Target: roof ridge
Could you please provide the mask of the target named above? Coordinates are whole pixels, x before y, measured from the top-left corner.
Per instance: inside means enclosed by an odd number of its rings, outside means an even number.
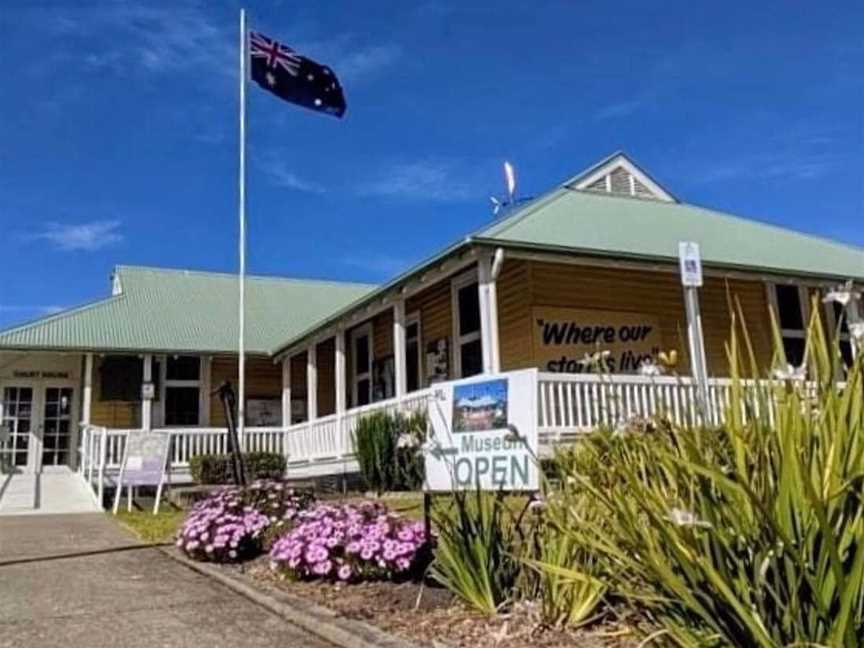
[[[237,278],[239,274],[222,271],[214,271],[137,265],[120,264],[115,267],[116,272],[130,271],[140,271],[155,272],[178,275],[184,274],[198,276],[223,277]],[[246,274],[246,280],[267,281],[294,283],[315,283],[345,286],[375,287],[379,284],[363,282],[338,280],[334,279],[290,277],[275,275],[264,275]]]
[[[15,333],[39,325],[73,316],[83,311],[89,310],[106,305],[111,302],[118,301],[125,297],[125,293],[122,293],[97,300],[83,303],[55,313],[36,318],[16,324],[9,328],[4,329],[0,329],[0,337]]]

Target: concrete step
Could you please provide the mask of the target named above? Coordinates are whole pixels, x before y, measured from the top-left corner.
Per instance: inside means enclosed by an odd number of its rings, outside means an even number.
[[[18,474],[7,476],[6,486],[0,494],[0,515],[47,514],[80,513],[97,512],[101,510],[95,502],[91,492],[81,476],[76,473],[68,471],[50,471],[39,474]]]

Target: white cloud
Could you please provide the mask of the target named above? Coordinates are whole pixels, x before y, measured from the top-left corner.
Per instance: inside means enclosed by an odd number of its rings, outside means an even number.
[[[478,192],[465,179],[469,172],[464,166],[451,161],[428,159],[385,165],[375,175],[356,185],[355,190],[359,195],[447,202],[458,202],[478,198]]]
[[[330,39],[297,43],[296,47],[290,43],[299,52],[331,67],[343,83],[356,84],[368,80],[395,64],[402,55],[403,51],[401,47],[392,43],[378,44],[370,46],[358,46],[353,35],[344,34]]]
[[[355,268],[359,268],[367,271],[382,279],[387,279],[397,275],[409,269],[413,264],[413,260],[404,258],[385,255],[377,254],[376,255],[358,256],[347,257],[342,260],[344,264]]]
[[[341,59],[337,59],[333,66],[339,76],[346,80],[355,82],[374,75],[395,63],[402,54],[401,48],[394,45],[381,45],[352,51],[348,53]]]
[[[63,251],[95,251],[122,241],[124,237],[119,231],[120,222],[116,220],[107,220],[76,224],[66,224],[54,222],[46,223],[41,230],[27,236],[28,239],[47,241],[57,249]]]
[[[260,156],[256,165],[268,178],[273,185],[284,188],[307,193],[323,194],[327,191],[322,185],[301,177],[288,167],[287,163],[274,151]]]
[[[71,56],[79,56],[87,68],[98,71],[109,69],[126,72],[130,64],[146,72],[167,72],[183,69],[195,69],[233,74],[237,65],[232,65],[236,44],[228,25],[221,24],[213,19],[213,13],[204,5],[194,1],[158,5],[148,2],[133,1],[112,3],[97,7],[78,7],[64,11],[59,9],[34,11],[34,16],[61,38],[86,39],[94,45],[92,49],[77,47],[71,50]]]
[[[643,106],[644,101],[640,99],[619,102],[608,105],[601,109],[595,114],[595,118],[601,120],[626,117],[634,113]]]

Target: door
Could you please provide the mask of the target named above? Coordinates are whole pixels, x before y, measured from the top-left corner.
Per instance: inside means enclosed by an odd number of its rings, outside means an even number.
[[[2,392],[2,419],[3,429],[0,460],[3,471],[11,470],[17,472],[39,472],[44,468],[72,465],[74,444],[75,418],[74,388],[67,386],[43,386],[35,383],[30,385],[4,386]]]
[[[0,472],[21,472],[35,470],[34,451],[36,444],[34,418],[34,387],[21,385],[4,387],[2,393],[2,426],[3,430],[0,434]]]
[[[41,440],[41,468],[71,465],[71,458],[73,423],[73,387],[50,386],[45,388],[42,411],[42,421],[39,427]]]

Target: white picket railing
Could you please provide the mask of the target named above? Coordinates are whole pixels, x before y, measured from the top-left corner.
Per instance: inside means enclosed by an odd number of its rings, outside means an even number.
[[[587,432],[602,426],[612,427],[635,417],[649,418],[662,416],[678,424],[721,425],[727,418],[733,380],[725,378],[710,378],[704,413],[698,406],[698,390],[694,379],[685,377],[538,373],[538,427],[541,453],[547,454],[555,444],[571,442]],[[246,451],[269,451],[285,455],[289,475],[302,476],[333,474],[355,470],[353,439],[359,420],[370,414],[383,411],[409,413],[426,411],[433,388],[427,388],[404,396],[374,403],[287,427],[246,428],[240,447]],[[100,502],[106,479],[119,470],[127,436],[132,431],[82,425],[80,473],[93,487]],[[198,454],[225,453],[228,447],[227,431],[223,428],[167,428],[172,438],[169,461],[174,482],[189,479],[189,460]],[[745,395],[741,416],[748,416],[767,406],[769,421],[775,417],[774,401],[769,396],[776,384],[768,381],[742,381]]]

